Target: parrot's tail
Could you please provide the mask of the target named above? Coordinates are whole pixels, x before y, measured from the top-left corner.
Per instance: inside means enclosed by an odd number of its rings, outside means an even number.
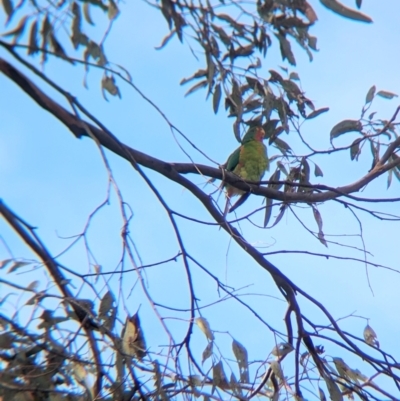
[[[238,200],[235,203],[229,210],[229,213],[233,212],[235,210],[245,202],[250,195],[250,192],[245,192],[247,193],[242,194]]]

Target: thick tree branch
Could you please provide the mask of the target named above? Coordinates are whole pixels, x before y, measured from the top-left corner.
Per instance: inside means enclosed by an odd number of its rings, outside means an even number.
[[[117,138],[89,123],[82,121],[48,96],[22,73],[5,60],[0,58],[0,71],[14,82],[44,109],[48,111],[59,120],[78,138],[85,136],[94,136],[101,145],[129,161],[134,159],[137,164],[158,172],[164,175],[173,169],[178,174],[198,174],[225,181],[238,188],[262,196],[277,200],[289,202],[318,203],[344,196],[355,200],[370,201],[366,198],[359,198],[349,195],[360,190],[379,176],[400,164],[400,159],[384,164],[388,157],[389,148],[393,151],[397,146],[400,139],[395,140],[388,149],[380,162],[369,172],[356,182],[336,188],[332,188],[325,185],[310,185],[313,189],[321,191],[316,193],[311,192],[306,193],[284,192],[243,181],[241,178],[232,173],[205,165],[189,163],[169,163],[158,159],[139,151],[119,142]],[[383,201],[399,201],[400,199],[394,198]],[[374,198],[373,202],[378,201]]]

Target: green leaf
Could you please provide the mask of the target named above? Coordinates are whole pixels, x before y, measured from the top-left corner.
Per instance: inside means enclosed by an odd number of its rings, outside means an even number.
[[[309,35],[308,38],[308,44],[310,48],[316,51],[318,51],[317,44],[317,37],[316,37]]]
[[[350,150],[350,151],[351,160],[357,159],[361,152],[360,149],[360,143],[362,139],[358,138],[352,143]]]
[[[201,317],[195,319],[195,322],[200,329],[206,336],[208,340],[212,341],[214,340],[214,336],[212,331],[208,322],[205,318]]]
[[[320,1],[324,6],[337,14],[350,19],[369,23],[373,22],[371,18],[368,16],[360,12],[347,7],[341,3],[336,0],[320,0]]]
[[[390,169],[388,172],[387,186],[387,190],[390,186],[392,181],[393,171],[395,169]]]
[[[268,227],[267,226],[271,217],[272,211],[272,205],[273,201],[271,198],[267,198],[266,203],[265,215],[264,220],[264,227]]]
[[[233,340],[232,343],[232,349],[236,359],[238,363],[240,374],[240,381],[243,383],[248,383],[249,381],[248,360],[248,353],[246,349],[242,344],[235,340]]]
[[[331,140],[341,135],[346,133],[355,131],[360,132],[362,131],[362,125],[360,121],[356,120],[343,120],[332,128],[330,135]]]
[[[113,305],[114,299],[112,292],[108,291],[106,293],[101,300],[99,307],[98,314],[99,319],[103,319],[106,318],[109,312]]]
[[[375,346],[379,348],[379,342],[378,342],[376,333],[371,326],[370,327],[368,323],[363,332],[363,334],[365,341],[368,345]]]
[[[375,94],[376,88],[376,87],[374,84],[369,90],[366,96],[366,100],[365,103],[367,104],[371,102],[372,102],[373,99]]]
[[[288,354],[294,350],[294,347],[289,343],[279,343],[272,349],[271,354],[278,357],[282,357]]]
[[[313,205],[312,204],[313,213],[315,220],[318,226],[318,238],[321,243],[325,246],[327,247],[327,245],[326,241],[324,237],[323,228],[323,223],[321,215],[317,208]]]
[[[120,94],[119,90],[115,83],[115,80],[113,76],[104,75],[104,76],[101,82],[102,89],[104,98],[107,100],[105,96],[104,90],[111,94],[113,96],[117,96],[121,97]]]
[[[273,142],[278,149],[285,155],[288,153],[291,153],[291,149],[289,145],[284,141],[279,138],[276,138]]]
[[[213,343],[211,340],[207,345],[202,354],[202,365],[213,353]]]
[[[386,99],[393,99],[394,97],[398,97],[398,95],[392,92],[381,90],[382,91],[378,91],[377,94],[379,96]]]
[[[219,107],[221,96],[221,84],[217,84],[214,89],[213,100],[213,109],[215,114],[217,114]]]
[[[343,396],[338,386],[330,377],[325,374],[323,377],[326,383],[330,397],[331,400],[334,401],[343,401]]]
[[[323,173],[320,167],[315,163],[314,163],[315,165],[314,174],[317,178],[318,176],[323,177]]]
[[[325,108],[318,109],[311,112],[306,118],[307,119],[311,119],[315,118],[321,114],[325,113],[325,112],[329,111],[329,107],[325,107]]]
[[[110,3],[108,9],[108,18],[111,20],[115,19],[118,15],[119,14],[119,10],[117,6],[113,0],[110,0]]]
[[[300,81],[300,79],[299,75],[295,72],[291,72],[289,76],[289,79],[292,80],[296,80]]]
[[[225,389],[229,388],[229,386],[224,370],[223,366],[222,361],[220,361],[215,365],[213,367],[213,377],[212,382],[213,380],[213,385],[219,387],[223,389]]]

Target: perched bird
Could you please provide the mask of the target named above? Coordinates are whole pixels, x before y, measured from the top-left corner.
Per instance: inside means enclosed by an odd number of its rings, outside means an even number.
[[[265,136],[265,130],[260,126],[252,126],[247,132],[242,139],[240,148],[238,148],[230,155],[226,164],[226,169],[234,173],[239,176],[244,180],[257,182],[261,180],[265,172],[269,167],[269,163],[266,146],[264,145],[263,140]],[[238,189],[226,183],[225,185],[227,200],[224,215],[226,215],[228,211],[231,212],[243,203],[248,197],[251,194]],[[231,198],[236,195],[242,195],[236,203],[229,209]]]

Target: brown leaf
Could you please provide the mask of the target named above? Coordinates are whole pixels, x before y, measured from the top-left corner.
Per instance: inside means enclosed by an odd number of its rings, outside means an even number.
[[[138,312],[130,318],[127,317],[124,329],[122,335],[122,349],[124,353],[130,356],[136,357],[141,361],[146,354],[146,346],[144,337],[143,332],[141,327]]]
[[[366,100],[365,103],[367,104],[371,102],[372,102],[373,99],[375,94],[376,88],[376,87],[374,84],[369,90],[366,96]]]
[[[350,19],[369,23],[373,22],[371,18],[368,16],[360,12],[347,7],[341,3],[336,0],[320,0],[320,1],[324,6],[337,14]]]

